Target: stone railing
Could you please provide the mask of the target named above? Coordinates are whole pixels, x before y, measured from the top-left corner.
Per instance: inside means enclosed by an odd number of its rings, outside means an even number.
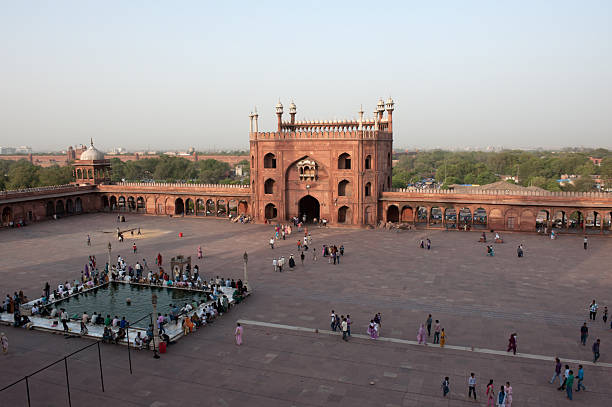
[[[385,192],[395,192],[421,194],[446,195],[486,195],[497,196],[501,195],[518,196],[542,196],[571,197],[578,198],[582,197],[587,198],[608,198],[612,199],[612,194],[605,192],[581,192],[559,191],[505,190],[486,190],[466,188],[458,191],[446,189],[430,189],[408,188],[393,188]]]
[[[61,185],[50,186],[31,188],[15,190],[0,191],[0,198],[8,198],[30,194],[62,192],[75,191],[82,187],[72,184],[65,184]]]
[[[254,132],[250,134],[251,139],[263,140],[306,139],[379,139],[383,140],[391,139],[392,135],[388,132],[380,130],[346,131],[335,131],[331,130],[319,131],[315,129],[310,131],[284,132]]]
[[[249,185],[235,184],[212,184],[190,183],[173,183],[151,182],[117,182],[110,185],[126,186],[135,187],[159,187],[182,188],[207,188],[224,189],[228,188],[233,189],[247,189],[251,187]]]

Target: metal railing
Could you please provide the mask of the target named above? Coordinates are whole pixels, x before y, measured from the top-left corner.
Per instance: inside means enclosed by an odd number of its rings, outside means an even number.
[[[25,389],[28,407],[32,406],[30,390],[30,378],[58,364],[63,362],[66,380],[67,404],[70,407],[72,406],[72,399],[71,395],[68,362],[69,358],[95,346],[97,347],[98,360],[100,376],[100,383],[102,392],[105,392],[104,378],[102,364],[102,358],[100,348],[100,344],[104,341],[100,339],[92,343],[72,352],[53,362],[33,372],[28,374],[23,377],[0,389],[0,398],[2,398],[1,393],[25,381]],[[129,324],[126,328],[126,337],[128,358],[129,370],[130,374],[133,374],[130,346],[129,333]],[[131,323],[135,324],[147,318],[153,323],[153,314],[147,314],[138,320]],[[155,340],[152,340],[154,357],[159,358],[157,351]],[[149,350],[148,345],[146,350]]]

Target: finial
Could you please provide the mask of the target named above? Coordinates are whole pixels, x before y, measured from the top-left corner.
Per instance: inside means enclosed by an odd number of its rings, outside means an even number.
[[[90,141],[92,148],[94,144],[93,143],[93,138],[90,138]]]

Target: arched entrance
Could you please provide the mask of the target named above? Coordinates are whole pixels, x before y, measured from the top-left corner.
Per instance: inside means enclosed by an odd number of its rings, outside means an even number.
[[[399,222],[399,210],[397,206],[395,205],[390,205],[387,209],[387,222],[391,222],[395,223]]]
[[[4,207],[2,211],[2,224],[6,226],[7,225],[12,221],[12,210],[11,208],[7,206],[8,207]]]
[[[350,208],[347,206],[342,206],[338,211],[338,223],[350,224],[351,223],[351,219]]]
[[[183,202],[182,198],[177,198],[175,201],[175,215],[180,215],[184,214],[184,200]]]
[[[310,195],[307,195],[300,199],[299,204],[299,214],[300,220],[303,220],[303,216],[306,215],[306,222],[312,222],[314,218],[319,219],[320,217],[320,205],[317,199]]]

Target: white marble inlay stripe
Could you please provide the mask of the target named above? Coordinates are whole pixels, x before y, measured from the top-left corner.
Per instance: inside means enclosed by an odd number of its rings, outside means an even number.
[[[550,362],[555,361],[555,356],[551,356],[521,353],[517,352],[516,355],[500,350],[452,345],[445,345],[443,349],[447,349],[503,356],[507,357],[540,360]],[[341,335],[341,333],[328,330],[310,328],[272,323],[260,321],[245,320],[241,320],[236,321],[244,325],[251,325],[277,329],[282,329],[294,331],[324,334],[329,335]],[[587,366],[597,366],[601,367],[612,368],[612,363],[606,363],[602,362],[594,363],[590,361],[572,359],[559,356],[564,363],[581,364]],[[415,341],[403,339],[386,337],[379,337],[375,341],[389,342],[393,343],[423,347],[425,345],[420,345]],[[357,334],[352,333],[351,338],[370,339],[369,335]],[[428,347],[440,348],[439,344],[434,344],[428,343]]]

